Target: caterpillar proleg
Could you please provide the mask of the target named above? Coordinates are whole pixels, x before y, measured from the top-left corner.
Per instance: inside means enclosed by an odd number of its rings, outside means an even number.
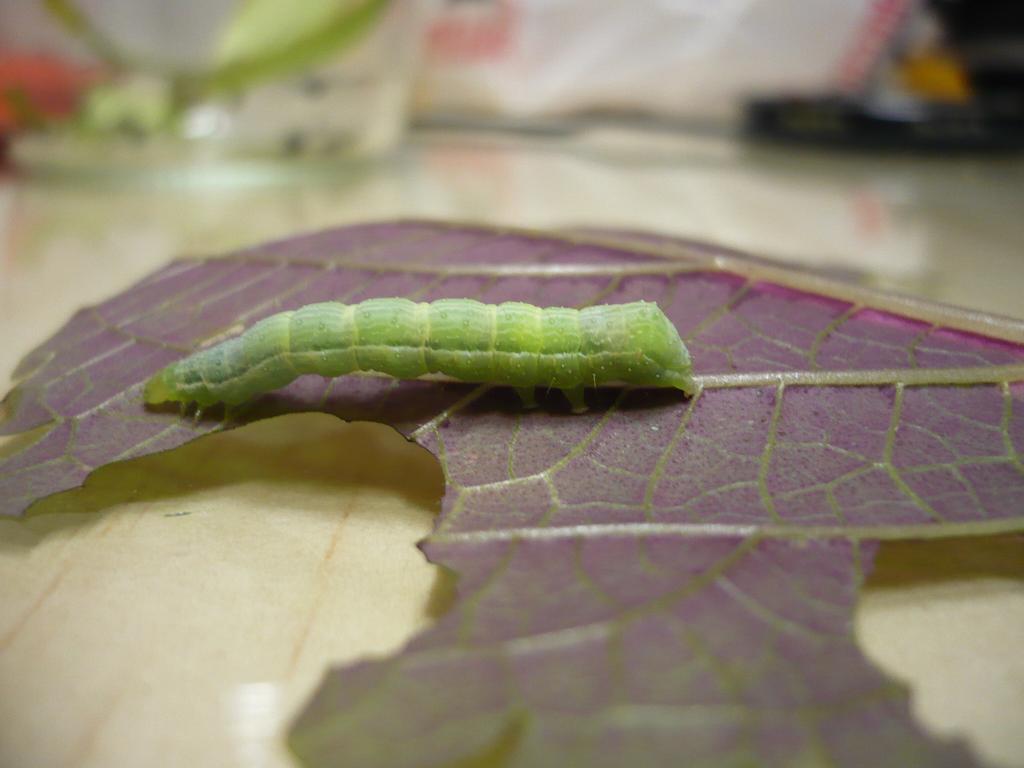
[[[691,395],[694,390],[689,355],[675,328],[656,304],[642,301],[617,305],[598,305],[579,310],[560,307],[542,308],[514,301],[491,306],[471,299],[443,299],[424,304],[401,298],[378,298],[351,305],[334,302],[316,303],[265,318],[238,336],[168,365],[146,383],[145,402],[179,401],[205,407],[216,403],[237,404],[285,385],[304,373],[333,377],[354,372],[374,372],[410,380],[434,373],[464,381],[514,386],[526,407],[534,405],[534,386],[563,389],[575,412],[585,410],[583,388],[611,384],[678,388]]]

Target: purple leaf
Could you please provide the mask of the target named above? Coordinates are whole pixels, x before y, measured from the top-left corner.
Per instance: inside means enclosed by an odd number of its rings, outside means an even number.
[[[206,260],[177,262],[100,306],[83,310],[21,363],[0,432],[40,429],[41,436],[0,461],[0,512],[15,516],[40,497],[79,485],[96,466],[175,447],[203,434],[279,413],[312,410],[390,423],[437,455],[448,480],[442,515],[424,551],[459,575],[459,601],[444,619],[395,657],[333,672],[295,727],[291,745],[309,765],[414,766],[491,759],[503,765],[963,765],[972,762],[962,749],[930,742],[909,718],[906,692],[881,676],[859,653],[850,630],[853,603],[875,539],[1019,529],[1024,521],[1024,324],[897,297],[703,245],[629,233],[559,235],[415,222],[364,225],[308,235]],[[347,377],[332,381],[308,376],[227,416],[216,410],[198,421],[141,404],[141,383],[168,361],[277,311],[325,299],[348,301],[395,294],[421,299],[460,297],[551,305],[657,300],[687,340],[703,390],[690,400],[673,391],[604,390],[588,394],[591,412],[573,416],[555,395],[527,413],[507,388]]]
[[[685,533],[585,529],[522,539],[463,536],[433,538],[425,547],[429,558],[459,569],[460,604],[395,658],[360,663],[330,674],[294,727],[290,746],[306,764],[316,766],[438,766],[494,755],[502,766],[781,766],[804,765],[877,766],[958,766],[972,764],[963,750],[934,744],[921,737],[909,719],[905,691],[867,664],[851,636],[850,625],[859,571],[871,561],[854,543],[821,541],[806,544],[717,535],[693,537]]]

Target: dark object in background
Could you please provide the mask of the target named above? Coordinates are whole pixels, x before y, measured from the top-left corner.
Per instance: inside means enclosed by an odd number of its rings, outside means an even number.
[[[1019,0],[931,0],[932,9],[943,25],[948,40],[959,54],[969,78],[976,101],[997,113],[1008,112],[1020,116],[1024,110],[1024,4]]]
[[[1000,151],[1024,149],[1024,3],[1019,0],[931,0],[927,12],[941,26],[946,62],[960,68],[964,82],[963,99],[939,99],[917,87],[923,80],[906,73],[923,69],[907,62],[915,55],[888,57],[861,93],[852,96],[788,97],[754,100],[746,108],[745,129],[750,137],[834,147],[927,151]],[[893,93],[893,80],[902,80],[903,90]]]
[[[834,147],[930,151],[999,151],[1024,149],[1024,116],[986,109],[983,105],[911,104],[897,106],[831,97],[774,99],[755,101],[746,107],[745,130],[750,137]]]

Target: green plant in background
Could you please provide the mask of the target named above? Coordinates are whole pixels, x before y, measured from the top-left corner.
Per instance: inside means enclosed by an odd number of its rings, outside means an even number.
[[[282,0],[242,0],[225,29],[207,70],[169,72],[151,63],[129,57],[95,25],[73,0],[42,0],[49,13],[69,33],[88,48],[118,79],[90,90],[78,116],[77,125],[86,134],[105,134],[116,131],[146,135],[173,129],[186,109],[204,100],[238,94],[255,85],[278,78],[298,74],[355,45],[377,24],[392,0],[347,0],[306,0],[300,4]]]

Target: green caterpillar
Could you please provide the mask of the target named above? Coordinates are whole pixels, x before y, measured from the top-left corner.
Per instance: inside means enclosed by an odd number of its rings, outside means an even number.
[[[456,380],[514,386],[527,407],[535,406],[534,386],[563,389],[575,413],[585,410],[583,387],[614,384],[678,388],[691,395],[694,391],[690,357],[675,328],[656,304],[642,301],[618,305],[598,305],[579,310],[559,307],[541,308],[516,301],[492,306],[468,299],[444,299],[424,304],[401,298],[381,298],[350,305],[333,302],[313,304],[265,318],[240,335],[169,365],[146,382],[145,402],[177,401],[207,406],[216,403],[239,404],[259,394],[284,386],[303,373],[333,377],[352,372],[376,372],[406,380],[437,373]]]

